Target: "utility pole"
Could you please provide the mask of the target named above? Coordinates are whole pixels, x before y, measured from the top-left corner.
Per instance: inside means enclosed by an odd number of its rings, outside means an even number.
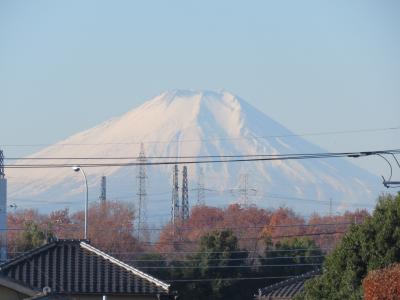
[[[189,217],[189,204],[188,185],[188,181],[187,166],[185,166],[183,167],[182,176],[183,174],[182,181],[182,195],[181,214],[181,218],[182,222],[186,221]]]
[[[138,231],[137,235],[138,241],[140,238],[142,226],[146,223],[146,210],[147,206],[146,199],[147,194],[146,191],[146,178],[147,180],[146,166],[145,164],[147,161],[145,154],[144,147],[143,143],[141,143],[140,148],[140,153],[138,159],[139,165],[137,177],[138,183],[138,189],[137,193],[138,199],[138,203],[137,208],[138,212],[137,217],[138,215],[137,227]]]

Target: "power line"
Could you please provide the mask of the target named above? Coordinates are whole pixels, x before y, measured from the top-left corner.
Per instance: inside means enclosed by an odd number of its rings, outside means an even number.
[[[258,157],[275,158],[291,156],[304,156],[308,155],[329,156],[336,154],[346,156],[356,157],[355,156],[351,156],[352,154],[360,156],[364,156],[376,154],[388,154],[400,152],[400,149],[393,149],[391,150],[361,151],[331,153],[327,152],[314,153],[310,154],[302,153],[274,154],[248,154],[226,155],[192,155],[170,156],[146,156],[147,159],[194,159],[217,158],[247,158]],[[74,159],[85,160],[138,160],[141,156],[125,156],[111,157],[106,157],[4,157],[4,160],[70,160]]]
[[[178,282],[208,282],[217,280],[220,281],[232,281],[251,280],[255,280],[274,279],[283,279],[296,278],[300,276],[298,275],[296,276],[275,276],[255,277],[246,277],[226,278],[217,278],[219,279],[214,278],[194,279],[184,279],[170,280],[166,280],[166,281],[171,283]]]
[[[285,235],[275,235],[270,238],[276,239],[279,238],[306,237],[309,236],[334,235],[335,234],[344,234],[347,232],[345,231],[331,231],[333,232],[328,232],[308,233],[297,234]],[[148,243],[151,245],[168,245],[189,244],[194,244],[200,242],[196,240],[180,240],[178,241],[171,241],[171,243],[158,242],[152,243]],[[263,239],[265,237],[252,237],[248,238],[238,238],[238,241],[258,241]]]
[[[147,251],[141,252],[136,251],[134,252],[114,252],[109,254],[112,255],[117,255],[146,254],[197,254],[201,251],[184,251],[162,252],[164,251],[158,252],[151,252]],[[293,249],[268,249],[264,252],[267,253],[272,253],[281,252],[286,253],[304,251],[318,251],[331,250],[334,248],[295,248]],[[203,251],[200,253],[205,254],[225,254],[254,253],[258,253],[261,251],[257,250],[227,250],[225,251]],[[24,252],[18,252],[21,253],[26,253]]]
[[[260,201],[265,200],[270,200],[270,198],[287,200],[300,201],[306,201],[321,205],[329,205],[329,200],[320,200],[308,198],[302,198],[293,196],[285,195],[271,194],[267,193],[264,195],[256,195],[253,197],[258,197]],[[63,201],[55,202],[50,200],[18,198],[11,197],[10,200],[20,203],[44,203],[42,204],[50,203],[53,205],[69,205],[76,204],[76,201]],[[372,208],[376,206],[373,204],[347,203],[349,207],[358,208]],[[170,194],[170,192],[166,193],[152,193],[146,195],[153,197],[151,202],[159,202],[168,201],[168,198],[155,199],[153,196],[168,194]],[[132,198],[131,194],[126,194],[126,196],[122,196],[118,195],[110,196],[107,198],[116,200],[125,199],[130,199]],[[220,197],[219,193],[229,192],[227,191],[221,191],[216,195],[209,195],[206,197],[211,198]],[[99,198],[91,198],[88,202],[97,202]],[[343,204],[343,203],[336,201],[332,201],[333,204]],[[167,213],[162,215],[164,216],[171,215]],[[148,216],[148,218],[155,217],[153,216]],[[211,192],[217,192],[216,190]],[[158,213],[157,216],[161,216]]]
[[[113,256],[124,255],[136,255],[141,254],[139,255],[154,254],[192,254],[198,254],[200,251],[176,251],[170,252],[156,251],[158,252],[152,251],[133,251],[131,252],[112,252],[109,254]],[[302,251],[318,251],[331,250],[334,248],[296,248],[294,249],[269,249],[264,252],[267,253],[271,253],[282,252],[286,253]],[[200,252],[203,254],[225,254],[254,253],[258,253],[258,250],[228,250],[224,251],[206,251]],[[22,254],[30,252],[28,251],[26,252],[8,252],[11,254]]]
[[[344,234],[347,232],[345,231],[333,231],[329,232],[307,233],[294,234],[288,235],[275,235],[270,238],[276,239],[281,238],[285,238],[300,237],[328,235],[340,234]],[[198,240],[184,240],[180,239],[179,241],[175,241],[171,240],[168,242],[143,242],[139,243],[142,245],[157,246],[155,245],[168,246],[166,245],[173,246],[184,245],[200,243],[199,242]],[[238,241],[258,241],[263,239],[264,237],[260,236],[259,237],[243,238],[238,238]],[[104,230],[99,230],[102,231]]]
[[[265,196],[260,195],[262,196],[260,197],[272,198],[288,200],[303,201],[308,201],[317,202],[320,204],[329,205],[331,201],[327,200],[321,200],[306,198],[302,198],[293,196],[274,194],[266,193]],[[375,207],[375,205],[362,204],[358,204],[348,203],[350,206],[355,207]],[[343,204],[342,202],[334,201],[332,201],[332,204],[336,204],[340,205]]]
[[[261,261],[268,260],[292,259],[305,258],[323,258],[326,256],[324,255],[317,255],[303,256],[299,256],[295,255],[297,256],[291,256],[269,257],[263,257],[257,258]],[[125,262],[165,262],[168,260],[164,259],[135,259],[131,260],[125,260]],[[217,258],[213,259],[211,258],[207,258],[207,261],[241,261],[245,259],[247,258]],[[200,262],[204,260],[202,259],[181,259],[177,260],[173,260],[173,262]]]
[[[376,132],[389,131],[400,130],[400,125],[395,127],[377,128],[334,131],[316,132],[296,134],[288,134],[274,135],[260,136],[238,137],[228,137],[204,139],[190,140],[163,141],[148,141],[144,144],[155,144],[176,143],[199,142],[211,141],[228,140],[237,140],[258,139],[281,138],[299,137],[306,136],[336,135],[345,134],[359,133]],[[2,147],[37,147],[56,146],[60,147],[67,146],[88,146],[111,145],[136,145],[142,143],[138,141],[139,142],[115,142],[93,143],[68,143],[48,144],[44,143],[36,144],[2,144]]]
[[[199,244],[199,240],[184,240],[180,239],[178,240],[168,240],[168,242],[141,242],[140,245],[157,246],[157,245],[166,246],[190,245],[192,245]],[[312,236],[322,236],[327,235],[344,234],[347,232],[345,231],[333,231],[329,232],[307,233],[294,234],[288,235],[275,235],[270,238],[276,239],[281,238],[305,237]],[[239,238],[238,237],[238,241],[259,241],[263,239],[265,237],[261,236],[257,236],[259,237]]]
[[[340,234],[344,234],[347,232],[345,231],[332,231],[330,232],[306,233],[299,234],[283,235],[276,235],[272,236],[273,239],[284,238],[302,237],[315,236],[331,235]],[[163,242],[159,242],[147,243],[145,244],[152,245],[160,245],[164,246],[168,245],[173,246],[180,245],[195,244],[200,242],[196,240],[195,241],[191,240],[183,240],[175,241],[169,240],[171,241],[167,243]],[[238,241],[258,241],[263,239],[264,237],[259,236],[261,237],[240,238],[238,238]]]
[[[347,225],[351,225],[355,222],[338,222],[336,223],[327,223],[305,224],[292,224],[270,225],[268,224],[256,226],[235,226],[213,227],[211,226],[213,230],[229,230],[252,229],[275,228],[282,228],[305,227],[330,226]],[[189,230],[198,229],[198,226],[205,226],[209,224],[204,224],[195,226],[197,227],[185,226],[180,227],[181,230]],[[8,230],[13,231],[20,231],[27,230],[24,228],[10,228],[6,229],[4,228],[0,228],[0,231]],[[153,228],[144,228],[141,230],[164,230],[167,228],[161,227]],[[72,224],[72,226],[81,226],[81,224]],[[116,231],[119,231],[124,228],[115,228]],[[94,230],[97,231],[104,231],[102,230]]]
[[[328,205],[330,200],[321,200],[309,198],[305,198],[294,196],[277,194],[273,193],[265,193],[258,195],[254,195],[254,197],[258,197],[261,200],[267,200],[270,198],[274,198],[287,200],[306,201],[319,202],[317,203]],[[24,198],[16,198],[12,197],[8,199],[15,201],[28,202],[40,202],[56,204],[72,204],[77,202],[71,201],[66,201],[58,202],[42,200],[36,200]],[[216,197],[220,197],[221,194],[226,193],[231,193],[231,190],[222,190],[218,191],[216,190],[204,189],[209,193],[216,193],[216,194],[206,196],[211,198]],[[114,199],[118,200],[123,199],[130,199],[136,194],[127,193],[122,195],[114,195],[107,197],[110,199]],[[158,193],[147,193],[147,196],[152,197],[154,202],[154,196],[170,195],[172,192],[162,192]],[[353,207],[374,207],[374,205],[359,204],[349,203]],[[88,200],[94,202],[99,199],[94,197]],[[336,201],[332,201],[333,204],[343,204],[340,202]],[[164,198],[156,201],[163,201],[167,199]],[[194,189],[194,192],[197,192],[197,189]]]
[[[366,151],[360,152],[349,152],[327,153],[302,154],[274,155],[270,155],[267,157],[261,156],[252,157],[250,156],[241,158],[229,159],[216,159],[172,161],[151,162],[141,163],[134,162],[120,163],[80,163],[80,166],[85,167],[120,167],[129,166],[152,165],[165,165],[188,164],[222,163],[243,162],[275,161],[280,160],[296,160],[326,158],[334,158],[349,157],[353,158],[383,154],[399,154],[400,150],[397,149],[393,150]],[[25,169],[30,168],[68,168],[77,164],[75,163],[67,163],[63,164],[8,164],[3,166],[6,168],[21,168]]]
[[[320,266],[323,264],[319,263],[297,263],[299,264],[293,263],[295,264],[274,264],[252,265],[234,265],[208,266],[210,265],[204,266],[137,266],[137,268],[148,269],[200,269],[204,268],[211,269],[215,269],[236,268],[245,268],[266,267],[294,267],[315,266]]]

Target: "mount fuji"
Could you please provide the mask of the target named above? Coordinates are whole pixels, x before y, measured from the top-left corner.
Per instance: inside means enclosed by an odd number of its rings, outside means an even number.
[[[65,158],[56,160],[45,160],[46,163],[84,164],[94,161],[77,158],[98,157],[106,158],[133,157],[129,162],[135,162],[143,142],[146,157],[171,157],[169,161],[174,161],[173,157],[272,154],[315,153],[328,152],[290,131],[242,99],[226,91],[208,91],[172,90],[159,95],[121,116],[107,121],[97,126],[74,135],[26,158]],[[271,207],[285,205],[306,213],[327,211],[330,199],[335,211],[372,205],[378,195],[378,178],[342,158],[323,159],[197,164],[187,165],[190,191],[190,203],[195,204],[199,196],[198,183],[203,186],[204,199],[207,205],[223,206],[233,202],[245,201],[264,207]],[[15,202],[22,207],[36,207],[40,209],[53,209],[68,207],[74,210],[82,208],[83,184],[81,176],[70,169],[60,168],[41,169],[8,169],[10,202]],[[107,175],[107,199],[118,199],[136,203],[138,166],[112,166],[107,167],[84,168],[88,177],[90,201],[96,201],[100,191],[100,178]],[[172,166],[168,165],[147,166],[147,215],[168,217],[170,210]],[[37,160],[23,160],[15,163],[38,163]],[[109,159],[110,163],[122,161]]]

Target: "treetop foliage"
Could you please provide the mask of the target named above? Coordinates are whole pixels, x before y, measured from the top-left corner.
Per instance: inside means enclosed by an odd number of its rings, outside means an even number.
[[[352,225],[349,231],[343,238],[338,246],[326,259],[324,263],[322,275],[308,281],[305,286],[305,291],[296,299],[362,299],[363,295],[362,285],[362,281],[370,271],[388,266],[393,263],[400,261],[400,193],[396,196],[388,195],[381,196],[378,201],[376,208],[371,217],[367,217],[362,224]]]
[[[385,268],[372,271],[370,271],[363,281],[364,297],[365,300],[394,300],[399,298],[400,292],[400,264],[393,264]]]
[[[28,210],[21,210],[8,214],[8,228],[14,229],[8,231],[8,249],[11,256],[32,249],[45,243],[48,238],[55,237],[62,239],[83,239],[83,234],[84,212],[81,211],[71,214],[68,209],[54,211],[48,215],[39,214],[36,210],[30,209]],[[88,219],[89,223],[88,230],[89,237],[93,245],[109,253],[140,250],[137,239],[132,235],[134,228],[133,224],[134,218],[134,210],[125,203],[113,201],[108,202],[101,204],[100,203],[92,204],[88,212]]]
[[[334,247],[355,220],[359,223],[369,215],[366,211],[347,212],[342,215],[328,216],[313,215],[310,219],[306,219],[285,206],[274,210],[236,204],[223,208],[200,206],[193,207],[189,219],[176,226],[168,223],[160,227],[159,235],[153,235],[151,240],[147,237],[138,240],[135,225],[135,210],[124,202],[108,201],[104,203],[94,203],[89,208],[89,238],[94,246],[160,279],[173,282],[172,289],[178,290],[181,299],[250,299],[258,289],[275,283],[285,278],[297,275],[319,268],[327,252]],[[52,212],[48,215],[40,214],[34,210],[18,210],[8,215],[8,228],[22,229],[8,231],[9,251],[15,254],[39,246],[50,237],[69,239],[80,239],[83,235],[84,212],[80,211],[72,213],[67,209]]]

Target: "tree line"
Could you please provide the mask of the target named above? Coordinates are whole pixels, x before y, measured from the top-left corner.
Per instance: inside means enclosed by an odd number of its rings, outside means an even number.
[[[305,289],[303,293],[297,297],[297,300],[319,299],[330,299],[334,300],[349,299],[355,300],[368,299],[377,299],[382,300],[399,299],[400,287],[399,281],[400,277],[400,192],[396,195],[384,195],[379,198],[376,206],[371,216],[367,217],[362,223],[352,225],[337,246],[326,258],[323,264],[323,270],[322,274],[306,282]]]
[[[306,219],[289,208],[265,209],[254,206],[243,206],[236,204],[223,208],[204,206],[196,206],[192,208],[190,216],[184,223],[166,224],[157,228],[148,225],[139,239],[135,226],[135,211],[133,207],[124,202],[108,201],[104,203],[93,203],[89,210],[89,237],[92,245],[144,271],[172,284],[172,289],[178,291],[182,299],[209,299],[210,295],[215,299],[238,299],[249,298],[260,288],[297,275],[320,268],[325,256],[331,253],[354,223],[360,223],[369,218],[368,211],[361,210],[330,216],[313,215]],[[71,213],[68,209],[54,211],[48,214],[44,214],[32,209],[15,211],[8,215],[8,248],[10,255],[14,256],[38,246],[53,238],[81,239],[84,216],[83,210]]]

